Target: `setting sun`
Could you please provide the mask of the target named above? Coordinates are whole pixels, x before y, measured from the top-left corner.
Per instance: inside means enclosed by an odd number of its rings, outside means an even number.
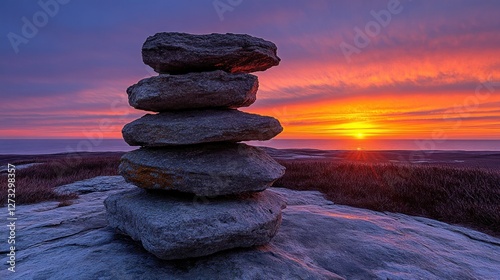
[[[377,135],[380,130],[375,125],[368,122],[362,121],[356,121],[354,122],[342,123],[331,127],[331,133],[337,135],[342,135],[349,138],[353,137],[357,139],[364,139],[368,135]]]
[[[303,0],[244,1],[240,0],[140,1],[0,0],[0,34],[4,35],[0,49],[0,180],[0,201],[5,219],[0,234],[4,261],[0,279],[96,279],[216,279],[500,279],[500,0],[409,0],[349,1]]]

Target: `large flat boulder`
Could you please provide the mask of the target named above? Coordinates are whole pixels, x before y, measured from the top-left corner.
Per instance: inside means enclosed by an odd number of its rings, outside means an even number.
[[[157,73],[173,73],[175,74],[193,72],[200,72],[218,70],[234,73],[242,72],[247,73],[258,71],[263,71],[271,67],[279,64],[280,60],[277,54],[277,48],[274,43],[255,37],[244,34],[216,34],[196,35],[183,33],[169,32],[163,32],[147,38],[142,48],[142,52],[143,62],[152,67]]]
[[[159,112],[164,111],[216,107],[236,108],[249,106],[255,102],[258,85],[258,80],[256,76],[249,74],[242,73],[234,74],[218,70],[217,71],[194,73],[190,73],[182,75],[174,75],[164,74],[144,79],[127,89],[128,99],[131,106],[137,109]]]
[[[278,120],[274,118],[270,117],[247,113],[232,109],[206,109],[202,110],[197,110],[170,112],[164,112],[157,114],[148,114],[124,126],[122,133],[124,139],[130,146],[139,146],[156,147],[178,145],[187,145],[203,143],[220,142],[234,142],[256,140],[268,140],[279,134],[283,129]]]
[[[183,260],[169,261],[159,259],[144,249],[141,244],[125,236],[118,234],[108,225],[103,201],[111,194],[136,189],[133,185],[126,183],[121,176],[107,177],[100,177],[87,180],[80,192],[75,186],[65,186],[64,191],[72,189],[80,193],[88,191],[87,185],[94,184],[96,192],[84,193],[69,206],[57,207],[59,202],[47,202],[29,205],[17,205],[16,210],[16,273],[8,272],[6,262],[0,271],[0,279],[104,279],[260,279],[376,279],[497,279],[500,274],[500,239],[473,230],[428,219],[393,213],[384,213],[334,204],[325,200],[320,193],[272,188],[268,189],[287,198],[287,208],[282,210],[282,223],[278,232],[268,245],[228,250],[203,257]],[[0,240],[8,240],[9,230],[0,230]],[[4,247],[2,253],[7,260],[8,247]]]
[[[123,155],[119,169],[120,174],[129,182],[141,188],[149,189],[172,190],[191,193],[201,196],[211,196],[240,193],[254,191],[261,191],[271,186],[274,181],[284,175],[285,169],[260,148],[249,146],[245,144],[227,143],[213,143],[209,144],[162,148],[142,148]]]
[[[150,193],[139,189],[110,196],[105,202],[109,224],[119,232],[128,235],[133,239],[141,242],[145,249],[161,259],[165,260],[191,258],[208,255],[231,248],[248,247],[267,244],[277,232],[281,221],[281,209],[286,207],[282,198],[272,192],[267,191],[243,195],[213,198],[203,203],[194,203],[192,197],[162,193]]]

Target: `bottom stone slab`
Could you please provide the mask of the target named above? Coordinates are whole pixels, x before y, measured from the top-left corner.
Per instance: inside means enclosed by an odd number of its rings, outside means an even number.
[[[104,203],[106,208],[109,225],[119,232],[129,236],[136,241],[140,241],[145,249],[161,259],[169,260],[203,256],[227,249],[242,247],[249,247],[268,243],[277,232],[281,222],[281,210],[287,207],[282,197],[270,191],[240,195],[211,198],[201,200],[188,195],[174,194],[161,191],[149,191],[139,189],[112,195],[106,199]]]

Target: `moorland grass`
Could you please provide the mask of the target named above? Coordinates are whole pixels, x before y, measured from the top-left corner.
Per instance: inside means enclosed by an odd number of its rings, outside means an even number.
[[[117,171],[119,162],[119,154],[112,156],[88,157],[75,156],[67,158],[61,158],[54,160],[45,160],[36,165],[23,169],[17,169],[15,179],[15,201],[17,205],[22,204],[29,204],[53,200],[62,202],[77,197],[74,195],[61,195],[57,194],[53,191],[55,187],[74,182],[99,176],[117,175]],[[7,204],[7,188],[0,188],[0,205]],[[0,175],[1,182],[7,182],[7,175],[5,172]],[[16,165],[26,163],[26,161],[12,162]]]
[[[278,180],[273,186],[301,190],[318,190],[334,203],[379,211],[397,212],[412,215],[426,217],[450,223],[459,224],[489,233],[496,236],[500,236],[500,172],[496,171],[476,168],[459,168],[447,166],[405,165],[331,162],[326,160],[315,161],[307,160],[287,160],[279,162],[287,168],[285,176]]]
[[[325,160],[279,160],[287,169],[285,176],[275,182],[274,186],[300,190],[318,190],[334,203],[381,211],[397,212],[406,214],[426,217],[450,223],[459,224],[479,230],[500,237],[500,172],[496,171],[476,168],[459,168],[447,166],[433,166],[357,163]],[[47,160],[38,165],[16,171],[16,204],[28,204],[51,200],[60,201],[64,204],[75,195],[59,195],[53,192],[54,187],[98,176],[117,175],[120,155],[110,155],[108,156],[85,157],[68,160],[63,159]],[[7,189],[3,187],[0,191],[0,204],[5,205],[7,196]],[[7,182],[7,176],[4,172],[0,177],[3,182]]]

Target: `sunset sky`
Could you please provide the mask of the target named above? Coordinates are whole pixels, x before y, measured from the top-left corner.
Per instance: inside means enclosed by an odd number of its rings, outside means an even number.
[[[260,84],[256,103],[243,111],[273,116],[281,121],[286,130],[277,138],[286,139],[321,138],[426,139],[434,138],[459,139],[500,139],[500,1],[413,1],[409,0],[351,1],[304,0],[300,1],[209,0],[189,1],[117,1],[41,0],[50,4],[47,11],[35,1],[9,1],[0,1],[1,26],[0,67],[0,138],[83,138],[92,135],[103,135],[108,138],[121,138],[121,126],[145,114],[128,106],[126,88],[143,78],[154,75],[153,71],[142,63],[141,46],[148,36],[164,31],[196,33],[244,33],[263,38],[277,44],[281,64],[264,72],[256,72]]]

